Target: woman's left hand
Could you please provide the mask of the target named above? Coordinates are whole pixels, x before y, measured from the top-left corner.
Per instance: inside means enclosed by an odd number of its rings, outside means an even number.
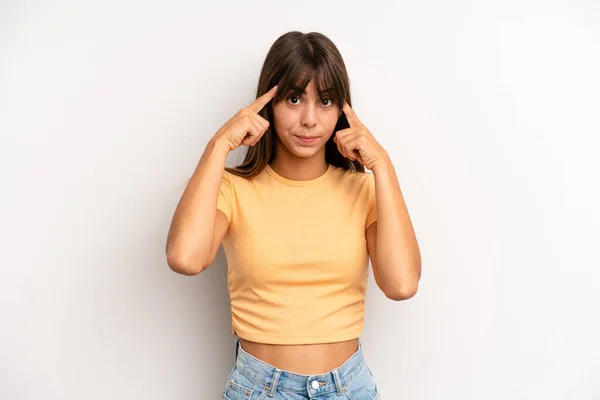
[[[333,140],[336,144],[338,149],[343,156],[353,160],[357,160],[368,169],[372,171],[375,166],[375,164],[387,157],[387,153],[379,143],[375,139],[371,133],[358,118],[353,109],[345,102],[342,110],[345,114],[350,126],[349,128],[337,131]]]

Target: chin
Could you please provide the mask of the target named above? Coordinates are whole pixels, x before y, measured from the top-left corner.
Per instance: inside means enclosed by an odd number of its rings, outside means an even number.
[[[320,148],[301,148],[295,147],[291,149],[287,149],[293,154],[299,157],[305,158],[309,158],[313,156],[317,153]]]

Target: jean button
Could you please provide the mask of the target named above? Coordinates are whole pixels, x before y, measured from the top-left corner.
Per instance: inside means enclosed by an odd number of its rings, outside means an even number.
[[[319,388],[319,384],[318,381],[314,380],[315,381],[312,381],[311,385],[314,390],[315,388],[315,390]]]

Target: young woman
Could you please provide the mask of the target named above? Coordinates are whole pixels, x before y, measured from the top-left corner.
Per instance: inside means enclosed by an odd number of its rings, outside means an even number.
[[[175,211],[167,242],[167,260],[171,269],[181,274],[194,275],[209,267],[222,242],[228,265],[228,286],[231,302],[233,334],[237,337],[234,364],[222,394],[223,399],[242,400],[272,399],[276,400],[327,399],[373,400],[379,397],[378,387],[364,359],[360,340],[364,319],[364,307],[370,257],[376,283],[387,297],[394,300],[408,299],[416,293],[421,273],[419,248],[392,163],[386,152],[351,108],[350,84],[343,59],[333,42],[322,34],[292,31],[279,37],[268,52],[259,79],[256,100],[238,112],[220,128],[208,143]],[[225,168],[227,154],[240,146],[248,146],[243,163],[235,168]]]

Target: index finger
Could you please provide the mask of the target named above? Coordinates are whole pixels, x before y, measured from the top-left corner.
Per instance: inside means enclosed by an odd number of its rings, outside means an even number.
[[[259,97],[252,103],[247,107],[247,109],[255,113],[257,113],[272,100],[275,95],[277,91],[278,85],[276,85],[268,91],[266,93]]]
[[[354,111],[349,105],[347,102],[345,102],[342,110],[346,116],[347,119],[351,128],[362,124],[361,122]]]

